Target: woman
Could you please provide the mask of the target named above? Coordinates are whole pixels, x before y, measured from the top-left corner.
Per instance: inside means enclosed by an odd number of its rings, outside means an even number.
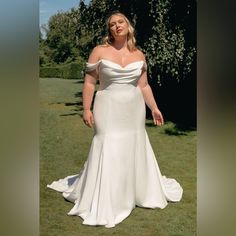
[[[135,45],[134,30],[127,18],[122,13],[114,13],[107,20],[108,35],[104,38],[104,44],[94,48],[88,60],[87,67],[87,72],[83,89],[83,120],[88,127],[94,127],[95,131],[88,157],[80,174],[67,177],[58,181],[54,181],[49,187],[62,192],[64,197],[75,204],[68,214],[80,216],[83,220],[83,224],[92,225],[104,225],[109,228],[114,226],[124,220],[136,206],[151,208],[165,208],[168,201],[178,202],[182,197],[183,189],[176,180],[162,176],[145,129],[145,102],[152,112],[154,124],[163,125],[164,121],[161,113],[158,108],[147,80],[147,68],[144,55]],[[99,82],[99,87],[95,97],[93,112],[91,110],[91,105],[97,79]]]

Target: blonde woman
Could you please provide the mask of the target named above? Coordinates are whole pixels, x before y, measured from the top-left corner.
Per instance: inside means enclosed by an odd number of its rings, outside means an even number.
[[[152,110],[154,125],[163,125],[164,121],[161,113],[157,105],[147,79],[147,67],[144,54],[136,46],[136,41],[134,35],[134,29],[124,14],[114,13],[107,19],[107,35],[104,39],[104,44],[94,48],[89,57],[83,90],[83,121],[89,127],[93,127],[95,132],[87,160],[79,174],[67,177],[58,181],[55,181],[47,187],[63,192],[63,197],[75,204],[67,215],[79,215],[83,220],[83,224],[92,225],[103,225],[108,228],[113,227],[128,217],[136,206],[148,208],[165,208],[168,201],[176,202],[181,200],[183,189],[176,180],[162,176],[145,129],[145,103]],[[95,97],[93,111],[90,109],[97,81],[99,81],[99,87]]]

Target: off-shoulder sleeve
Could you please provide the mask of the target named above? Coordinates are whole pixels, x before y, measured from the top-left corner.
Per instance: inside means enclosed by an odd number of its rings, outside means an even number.
[[[90,72],[94,70],[99,66],[100,62],[99,60],[98,62],[94,63],[88,63],[87,61],[86,66],[86,72]]]

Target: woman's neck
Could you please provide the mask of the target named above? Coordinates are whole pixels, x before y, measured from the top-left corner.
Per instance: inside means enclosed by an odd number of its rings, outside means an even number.
[[[124,38],[115,39],[113,43],[112,44],[114,48],[118,50],[127,49],[127,38],[126,37]]]

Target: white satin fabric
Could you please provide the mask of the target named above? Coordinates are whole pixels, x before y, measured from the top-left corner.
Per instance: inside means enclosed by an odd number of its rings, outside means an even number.
[[[147,69],[145,61],[138,61],[131,63],[124,67],[108,60],[103,59],[93,64],[87,63],[87,70],[91,71],[98,68],[99,74],[100,85],[95,97],[93,111],[95,122],[95,132],[90,149],[87,160],[79,174],[68,176],[52,183],[46,186],[62,193],[64,198],[74,203],[74,206],[67,215],[75,215],[80,216],[83,220],[83,224],[90,225],[103,225],[106,227],[113,227],[125,219],[136,206],[150,208],[165,208],[168,201],[176,202],[181,200],[182,196],[183,190],[179,183],[174,179],[162,176],[145,129],[145,103],[140,89],[136,84],[141,75],[143,69]]]

